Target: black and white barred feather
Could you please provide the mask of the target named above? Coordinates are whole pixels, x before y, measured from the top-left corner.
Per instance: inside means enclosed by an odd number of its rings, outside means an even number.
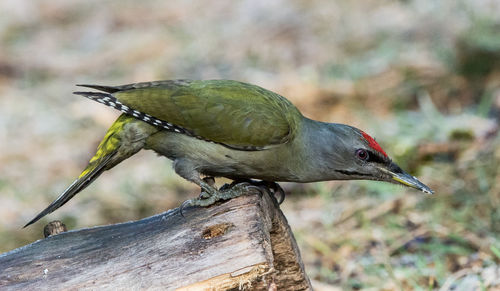
[[[91,92],[74,92],[74,94],[80,95],[95,101],[116,109],[120,111],[152,125],[160,127],[168,131],[185,134],[193,136],[189,131],[181,127],[165,121],[154,117],[150,115],[136,110],[129,107],[122,103],[109,93]]]
[[[86,87],[102,91],[104,92],[72,92],[75,94],[80,95],[103,104],[121,111],[136,118],[152,125],[160,127],[167,131],[184,134],[212,143],[216,143],[232,149],[247,151],[259,151],[268,148],[264,146],[240,145],[230,145],[213,141],[201,136],[197,135],[182,127],[157,118],[129,107],[118,100],[112,94],[123,90],[157,86],[173,84],[178,85],[184,85],[189,84],[190,80],[174,80],[170,81],[161,81],[138,83],[120,86],[106,86],[82,84],[76,86]]]

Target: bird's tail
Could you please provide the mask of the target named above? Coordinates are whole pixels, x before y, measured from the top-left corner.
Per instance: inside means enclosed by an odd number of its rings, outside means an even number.
[[[54,201],[46,208],[24,226],[24,228],[34,223],[46,215],[56,210],[89,185],[105,171],[110,169],[122,161],[136,153],[143,147],[143,143],[140,143],[140,138],[133,141],[126,140],[130,134],[124,134],[126,130],[126,123],[138,122],[133,118],[123,114],[115,122],[110,128],[104,138],[99,145],[96,154],[92,157],[87,166],[76,180]]]

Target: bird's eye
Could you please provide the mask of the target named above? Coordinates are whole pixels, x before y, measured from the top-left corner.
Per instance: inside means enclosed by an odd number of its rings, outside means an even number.
[[[362,149],[357,149],[356,151],[356,155],[359,159],[363,160],[367,160],[368,158],[368,152],[366,150]]]

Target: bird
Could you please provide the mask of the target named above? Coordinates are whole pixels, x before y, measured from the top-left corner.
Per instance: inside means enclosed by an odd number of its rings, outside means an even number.
[[[291,182],[304,183],[333,180],[376,180],[408,186],[429,194],[435,193],[415,177],[405,172],[389,157],[376,140],[362,130],[346,124],[321,122],[306,117],[285,97],[256,85],[232,80],[195,80],[179,79],[136,83],[118,86],[76,85],[93,90],[72,92],[123,112],[111,126],[98,146],[97,151],[79,177],[54,201],[23,227],[30,225],[63,205],[94,181],[103,173],[143,149],[152,151],[173,161],[173,168],[178,175],[201,187],[201,193],[198,198],[187,200],[182,206],[209,206],[220,200],[226,200],[242,195],[251,185],[251,181],[261,181],[280,189],[276,182]],[[214,177],[225,177],[235,181],[234,185],[217,189],[214,185]]]

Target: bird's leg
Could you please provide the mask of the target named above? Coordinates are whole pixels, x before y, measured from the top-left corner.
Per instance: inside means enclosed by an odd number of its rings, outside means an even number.
[[[181,208],[188,206],[197,206],[206,207],[212,205],[217,202],[223,200],[227,200],[238,197],[246,193],[251,189],[254,189],[260,192],[262,192],[261,188],[250,183],[246,182],[239,183],[234,185],[230,187],[223,187],[218,190],[211,186],[206,189],[204,185],[209,185],[201,179],[199,179],[203,181],[201,186],[202,188],[202,192],[198,198],[185,201],[182,205]]]
[[[211,176],[204,179],[200,178],[200,174],[195,165],[188,160],[182,159],[177,159],[174,163],[174,171],[182,177],[200,186],[202,190],[202,192],[198,198],[185,201],[181,204],[180,210],[181,216],[183,208],[190,206],[197,206],[206,207],[212,205],[218,201],[223,200],[228,200],[242,195],[248,192],[248,190],[254,188],[260,191],[259,187],[253,185],[247,182],[243,183],[240,183],[228,188],[223,187],[219,190],[214,187],[214,180]]]
[[[208,184],[213,187],[215,186],[215,178],[210,176],[208,177],[204,177],[202,180],[206,182]]]
[[[236,180],[232,180],[234,181],[229,184],[225,184],[218,190],[222,191],[230,189],[236,185],[242,183],[252,184],[253,185],[255,181],[254,181],[250,179],[238,179]]]
[[[180,205],[180,211],[181,215],[184,208],[188,206],[197,206],[206,207],[212,205],[217,202],[223,200],[227,200],[238,197],[249,192],[249,190],[255,190],[263,194],[264,192],[275,195],[279,193],[278,203],[282,203],[285,195],[283,190],[276,182],[260,181],[256,181],[249,179],[236,180],[229,185],[225,185],[218,189],[215,188],[215,179],[211,177],[200,178],[200,174],[195,165],[188,160],[183,159],[179,159],[174,161],[174,168],[177,173],[184,178],[200,186],[202,190],[198,198],[187,200]]]
[[[250,184],[258,187],[261,193],[266,192],[275,197],[278,203],[278,204],[282,204],[285,198],[285,192],[281,186],[278,183],[269,181],[257,181],[249,179],[239,179],[232,182],[234,183],[224,185],[221,189],[226,188],[230,188],[239,183],[248,183]]]
[[[207,184],[210,186],[215,188],[215,178],[213,177],[204,177],[202,180]],[[209,195],[202,187],[199,197],[201,199],[205,199],[209,197]]]

